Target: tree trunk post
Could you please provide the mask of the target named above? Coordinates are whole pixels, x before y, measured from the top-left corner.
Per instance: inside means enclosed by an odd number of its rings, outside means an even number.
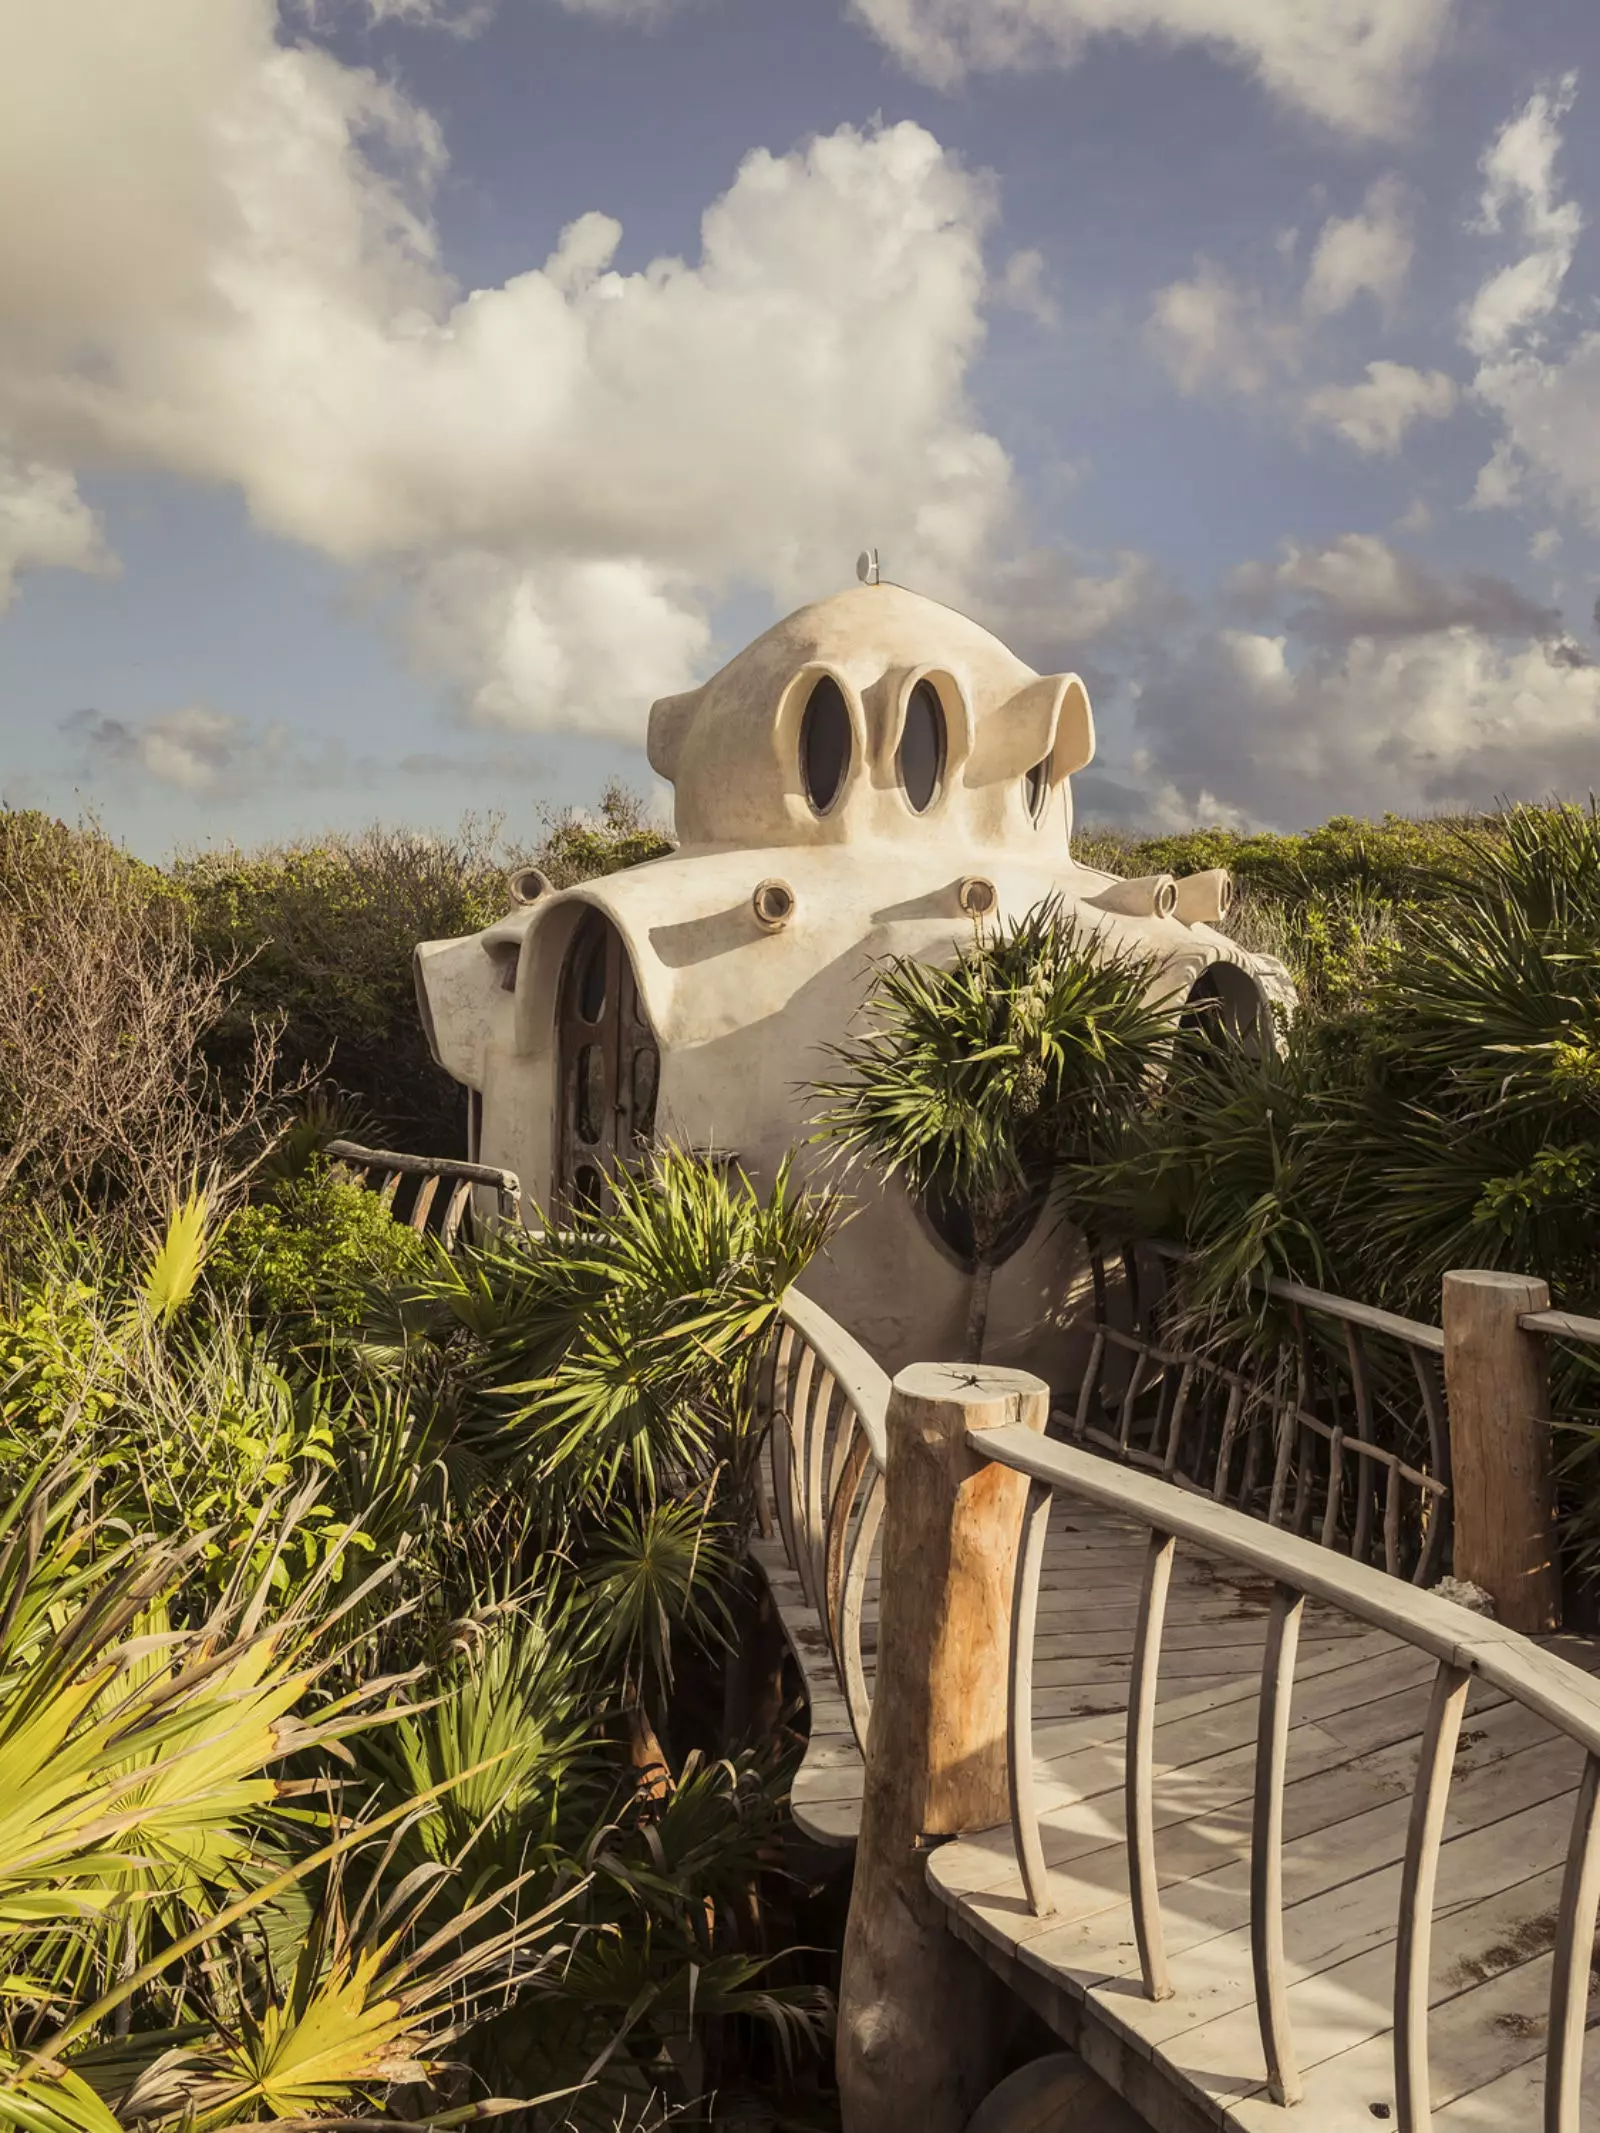
[[[1444,1275],[1442,1301],[1454,1526],[1454,1575],[1483,1589],[1493,1600],[1498,1621],[1528,1635],[1550,1632],[1560,1625],[1560,1582],[1555,1533],[1556,1506],[1544,1339],[1521,1328],[1521,1315],[1550,1308],[1548,1287],[1536,1278],[1474,1269]]]
[[[943,1906],[926,1885],[926,1855],[932,1841],[1008,1820],[1006,1734],[1012,1580],[1028,1490],[1026,1478],[980,1459],[965,1445],[966,1430],[1019,1424],[1043,1432],[1049,1389],[1021,1370],[922,1363],[899,1373],[889,1399],[877,1666],[862,1814],[843,1957],[837,2061],[845,2133],[961,2133],[992,2083],[1005,2004],[997,1980],[946,1928]]]

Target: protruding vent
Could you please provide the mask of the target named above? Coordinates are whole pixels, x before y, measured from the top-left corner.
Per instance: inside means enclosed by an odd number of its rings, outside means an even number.
[[[757,885],[752,897],[752,908],[757,921],[766,931],[775,932],[785,927],[793,915],[796,905],[795,893],[788,883],[778,878],[768,878]]]
[[[1233,902],[1233,883],[1229,871],[1219,868],[1193,874],[1177,880],[1175,914],[1185,924],[1217,924],[1226,918]]]
[[[1166,918],[1174,916],[1178,899],[1178,884],[1168,872],[1113,883],[1085,901],[1094,908],[1121,915]]]
[[[958,885],[957,899],[960,909],[970,917],[981,918],[991,915],[997,907],[997,892],[993,882],[983,877],[964,877]]]
[[[520,906],[530,905],[553,892],[553,885],[541,869],[534,865],[527,865],[513,870],[508,880],[508,889],[514,904]]]

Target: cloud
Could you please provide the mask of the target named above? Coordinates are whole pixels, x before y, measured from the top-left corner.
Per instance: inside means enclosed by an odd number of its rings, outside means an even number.
[[[1391,638],[1466,628],[1491,636],[1531,637],[1543,643],[1560,635],[1561,612],[1532,601],[1506,580],[1478,572],[1447,579],[1375,535],[1350,533],[1318,549],[1289,542],[1276,564],[1248,564],[1233,574],[1229,589],[1244,613],[1256,622],[1283,613],[1290,631],[1316,643],[1345,644],[1357,637]]]
[[[15,596],[18,573],[31,568],[65,568],[100,576],[114,576],[120,567],[106,547],[100,517],[82,500],[71,473],[36,461],[18,461],[0,450],[0,615],[6,611]]]
[[[1529,247],[1520,258],[1488,277],[1475,295],[1464,319],[1464,340],[1479,357],[1494,357],[1548,316],[1555,306],[1584,222],[1579,207],[1556,196],[1555,162],[1561,143],[1561,124],[1576,96],[1576,77],[1568,74],[1555,91],[1536,93],[1518,114],[1501,129],[1479,164],[1484,176],[1479,229],[1492,234],[1511,226]]]
[[[1478,478],[1472,503],[1481,508],[1507,508],[1534,493],[1600,527],[1600,332],[1577,326],[1561,298],[1584,222],[1578,206],[1561,197],[1556,168],[1565,120],[1576,98],[1575,78],[1568,75],[1554,89],[1538,92],[1500,129],[1481,160],[1484,181],[1478,229],[1489,236],[1508,231],[1522,246],[1518,258],[1488,275],[1462,317],[1463,340],[1480,360],[1473,387],[1478,400],[1501,419],[1501,434]]]
[[[954,87],[969,71],[1074,64],[1093,40],[1110,35],[1208,47],[1252,74],[1275,100],[1359,138],[1396,133],[1412,109],[1418,82],[1440,49],[1454,13],[1452,0],[1020,0],[853,0],[854,12],[910,70],[937,86]]]
[[[1351,386],[1323,386],[1307,394],[1303,409],[1310,423],[1332,429],[1365,455],[1395,455],[1414,422],[1447,418],[1458,404],[1459,392],[1454,380],[1442,371],[1421,372],[1411,367],[1380,359],[1367,364],[1365,381]]]
[[[1201,260],[1192,279],[1176,281],[1158,291],[1153,300],[1148,332],[1154,350],[1183,392],[1193,393],[1213,384],[1244,394],[1255,394],[1300,363],[1303,346],[1301,325],[1291,316],[1276,315],[1260,292],[1240,283],[1212,261]]]
[[[1331,793],[1353,813],[1483,807],[1499,797],[1532,797],[1589,789],[1600,744],[1600,667],[1572,663],[1542,644],[1505,645],[1467,625],[1401,637],[1366,635],[1311,650],[1296,649],[1285,635],[1222,631],[1196,645],[1181,672],[1162,677],[1142,693],[1137,713],[1138,762],[1153,791],[1172,790],[1185,808],[1198,809],[1204,794],[1254,820],[1297,826],[1325,817]]]
[[[1113,802],[1124,820],[1164,824],[1196,819],[1301,826],[1325,817],[1331,804],[1369,815],[1490,805],[1496,798],[1588,790],[1600,746],[1600,666],[1562,627],[1560,615],[1500,578],[1436,573],[1375,535],[1350,533],[1321,546],[1287,544],[1277,558],[1241,567],[1225,589],[1235,620],[1225,627],[1191,611],[1183,626],[1152,631],[1127,668],[1132,730],[1108,748],[1108,772],[1130,797]]]
[[[620,226],[603,214],[580,215],[548,255],[498,286],[463,293],[443,273],[430,203],[447,161],[437,124],[395,86],[316,47],[284,45],[270,0],[67,0],[13,16],[0,81],[0,189],[31,209],[0,221],[0,283],[8,294],[0,363],[0,436],[21,459],[72,469],[153,468],[242,491],[257,524],[406,588],[418,653],[451,675],[472,715],[497,723],[638,731],[650,697],[690,680],[716,600],[742,584],[791,600],[842,580],[869,534],[906,577],[953,598],[966,595],[1010,534],[1017,505],[1012,467],[966,403],[966,377],[983,338],[984,244],[995,191],[916,124],[838,130],[785,154],[754,150],[704,214],[695,253],[619,272]]]
[[[1396,178],[1385,175],[1370,186],[1358,214],[1329,218],[1322,226],[1297,295],[1288,284],[1269,294],[1202,258],[1193,277],[1166,285],[1153,298],[1148,332],[1152,348],[1183,391],[1191,394],[1211,386],[1253,397],[1274,393],[1283,413],[1342,436],[1363,454],[1394,453],[1415,420],[1441,418],[1453,411],[1459,392],[1442,371],[1422,372],[1386,359],[1368,361],[1364,380],[1351,384],[1303,382],[1329,359],[1327,324],[1368,292],[1386,313],[1394,311],[1415,253],[1408,196]],[[1275,248],[1286,269],[1293,263],[1295,245],[1280,241]]]
[[[197,703],[140,722],[89,711],[74,713],[63,724],[84,745],[92,777],[111,771],[135,771],[189,794],[210,794],[237,788],[246,777],[257,780],[284,757],[285,737],[278,727],[258,736],[244,719]]]
[[[1348,218],[1332,218],[1323,226],[1313,253],[1302,299],[1306,312],[1317,319],[1344,311],[1362,291],[1371,293],[1386,312],[1391,310],[1402,288],[1415,251],[1406,194],[1396,179],[1384,176],[1370,187],[1361,213]]]
[[[1060,312],[1046,285],[1046,267],[1042,253],[1032,248],[1018,251],[1010,255],[992,290],[992,302],[1023,312],[1045,328],[1060,324]]]

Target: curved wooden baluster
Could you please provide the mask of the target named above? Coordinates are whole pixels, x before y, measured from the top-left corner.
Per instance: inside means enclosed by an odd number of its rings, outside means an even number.
[[[1054,1492],[1047,1483],[1034,1481],[1029,1489],[1022,1542],[1016,1560],[1010,1635],[1010,1689],[1008,1709],[1008,1776],[1014,1843],[1029,1903],[1036,1916],[1047,1916],[1052,1910],[1033,1785],[1032,1720],[1032,1672],[1040,1575]]]
[[[1600,1899],[1600,1757],[1588,1754],[1573,1817],[1558,1917],[1551,1988],[1544,2105],[1544,2133],[1580,2133],[1583,2057],[1592,1957]]]
[[[1304,1595],[1280,1583],[1274,1590],[1263,1663],[1251,1836],[1251,1949],[1258,2017],[1271,2097],[1282,2106],[1299,2102],[1303,2091],[1295,2059],[1284,1967],[1282,1881],[1283,1798],[1294,1672]]]
[[[1394,2051],[1399,2133],[1429,2133],[1432,2121],[1429,2087],[1428,2020],[1432,1916],[1439,1852],[1456,1747],[1470,1681],[1467,1671],[1441,1660],[1435,1676],[1414,1790],[1401,1886],[1395,1976]]]
[[[1155,1531],[1151,1532],[1141,1593],[1130,1684],[1125,1756],[1125,1816],[1131,1903],[1145,1993],[1154,2002],[1172,1997],[1161,1918],[1154,1836],[1153,1736],[1160,1649],[1175,1543],[1171,1536]]]

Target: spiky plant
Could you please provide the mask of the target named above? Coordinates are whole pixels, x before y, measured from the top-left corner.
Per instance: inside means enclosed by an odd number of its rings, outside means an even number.
[[[883,964],[865,1005],[866,1033],[829,1050],[843,1072],[815,1085],[823,1104],[817,1133],[903,1182],[914,1195],[964,1211],[971,1227],[971,1286],[965,1355],[982,1360],[993,1275],[1009,1237],[1065,1164],[1080,1165],[1092,1159],[1147,1088],[1171,1035],[1171,1016],[1150,999],[1153,975],[1148,964],[1070,919],[1053,898],[1012,923],[975,933],[947,966],[898,956]]]

